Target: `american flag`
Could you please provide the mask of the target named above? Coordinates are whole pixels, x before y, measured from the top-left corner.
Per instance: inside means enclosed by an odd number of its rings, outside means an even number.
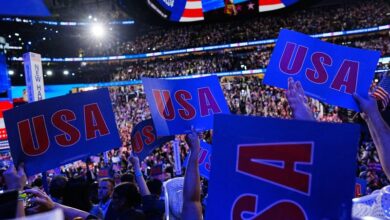
[[[180,22],[190,22],[204,20],[203,10],[202,5],[202,1],[200,0],[187,0],[186,3],[183,13],[180,19]]]
[[[387,75],[383,77],[383,78],[375,90],[373,94],[373,95],[377,100],[381,102],[382,106],[382,110],[385,110],[387,107],[390,101],[390,74]]]

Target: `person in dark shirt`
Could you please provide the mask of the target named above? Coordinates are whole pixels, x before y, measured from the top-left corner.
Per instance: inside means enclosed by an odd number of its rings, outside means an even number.
[[[141,207],[141,195],[138,190],[135,184],[127,182],[119,184],[115,187],[113,193],[112,200],[105,217],[106,220],[141,220],[146,219],[142,211],[136,208]]]

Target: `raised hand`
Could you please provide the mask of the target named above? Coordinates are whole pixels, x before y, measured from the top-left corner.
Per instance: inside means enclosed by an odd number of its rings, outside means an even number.
[[[28,189],[24,191],[27,193],[35,195],[33,196],[35,197],[31,198],[31,203],[35,204],[34,205],[33,207],[27,209],[26,211],[29,213],[38,213],[47,211],[51,210],[55,208],[55,204],[48,195],[44,192],[38,189]]]
[[[191,128],[191,133],[187,134],[185,139],[186,139],[187,144],[188,144],[191,151],[191,152],[199,150],[200,146],[199,136],[195,130],[195,129],[192,125]]]
[[[22,164],[20,164],[18,168],[18,170],[17,171],[13,165],[11,165],[3,174],[3,176],[5,180],[6,185],[8,190],[22,190],[26,184],[27,179],[26,175],[24,171],[24,165]]]
[[[290,77],[288,80],[288,89],[286,92],[287,99],[291,108],[293,115],[294,119],[315,121],[315,119],[311,110],[307,103],[307,99],[304,94],[304,91],[300,82],[298,81],[294,82],[294,80]]]
[[[355,93],[353,96],[355,100],[358,104],[361,111],[362,111],[361,116],[364,118],[362,119],[367,119],[368,115],[371,114],[379,112],[379,111],[376,100],[370,95],[369,94],[368,98],[364,98],[359,95]]]

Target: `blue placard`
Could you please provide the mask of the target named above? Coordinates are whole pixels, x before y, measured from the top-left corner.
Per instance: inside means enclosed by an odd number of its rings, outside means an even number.
[[[141,161],[149,155],[155,148],[159,147],[169,141],[174,140],[175,136],[158,137],[152,119],[148,119],[141,122],[136,125],[133,129],[131,136],[132,149],[134,153],[138,156]]]
[[[213,147],[212,166],[209,185],[206,219],[271,219],[275,220],[284,219],[302,220],[307,219],[350,219],[352,200],[354,193],[356,162],[356,155],[359,138],[359,126],[352,124],[344,124],[324,123],[256,117],[251,117],[227,115],[216,115],[213,138]]]
[[[267,73],[264,80],[264,83],[282,88],[287,88],[288,77],[292,77],[301,82],[306,94],[312,97],[331,104],[359,111],[358,107],[351,94],[356,93],[363,97],[367,97],[368,93],[381,52],[345,47],[336,45],[319,40],[300,33],[288,30],[282,30],[280,34],[267,69]]]
[[[193,125],[197,131],[213,129],[213,115],[217,114],[230,112],[218,80],[218,76],[209,76],[190,79],[164,79],[142,78],[142,81],[151,112],[153,120],[158,136],[164,136],[189,133],[191,132],[191,126]]]
[[[360,178],[356,178],[355,189],[355,197],[359,197],[367,195],[366,194],[367,181],[364,179]]]
[[[50,16],[50,13],[43,0],[11,0],[13,1],[5,0],[0,0],[0,15],[24,16],[37,16],[41,17],[46,16]]]
[[[211,163],[212,147],[211,145],[204,141],[200,141],[200,150],[198,156],[199,171],[200,175],[201,176],[207,179],[209,179],[211,167]],[[189,154],[185,159],[183,163],[183,167],[187,167],[189,158]]]
[[[56,98],[39,101],[24,105],[18,107],[4,112],[4,118],[10,146],[12,157],[16,164],[24,162],[27,175],[31,175],[48,170],[73,161],[81,159],[85,159],[88,155],[99,153],[122,145],[119,136],[109,95],[108,89],[100,89],[92,91],[68,95]]]

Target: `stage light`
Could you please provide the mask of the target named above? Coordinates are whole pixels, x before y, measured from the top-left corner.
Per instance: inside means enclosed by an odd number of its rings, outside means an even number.
[[[15,36],[19,36],[19,33],[15,33]]]
[[[376,83],[380,80],[377,79],[375,79],[374,82]]]
[[[49,70],[47,71],[46,72],[47,76],[52,76],[53,74],[54,73],[50,70]]]
[[[97,38],[101,38],[104,37],[105,33],[105,29],[103,25],[98,23],[94,24],[93,24],[91,28],[91,32],[93,36]]]
[[[8,73],[10,75],[14,75],[14,71],[13,70],[9,70]]]
[[[68,70],[64,70],[63,73],[65,75],[69,75],[69,71]]]
[[[41,39],[45,41],[47,39],[44,37]]]
[[[31,41],[28,41],[28,44],[31,45]]]
[[[89,14],[88,19],[92,19],[92,15],[90,15]]]

